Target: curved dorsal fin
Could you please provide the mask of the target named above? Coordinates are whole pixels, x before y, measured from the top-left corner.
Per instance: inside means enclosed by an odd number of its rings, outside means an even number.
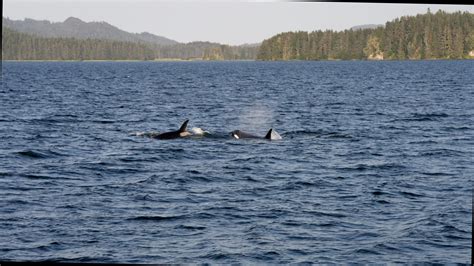
[[[186,120],[181,126],[179,130],[177,131],[181,132],[185,132],[186,130],[187,125],[189,120]]]
[[[271,128],[265,136],[264,138],[267,139],[271,139],[272,131],[274,129]]]

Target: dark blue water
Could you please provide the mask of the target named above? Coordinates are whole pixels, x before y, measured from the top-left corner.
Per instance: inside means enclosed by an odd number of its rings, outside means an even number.
[[[346,262],[372,263],[389,262],[470,262],[472,233],[472,178],[474,174],[474,88],[472,79],[474,61],[387,62],[149,62],[122,63],[102,62],[37,63],[3,62],[0,104],[0,260],[15,260],[132,263],[253,263]],[[214,137],[160,140],[139,136],[144,132],[162,132],[177,129],[185,119],[190,119],[189,128],[199,127],[212,133]],[[227,133],[238,128],[263,136],[271,126],[284,138],[279,141],[231,139]]]

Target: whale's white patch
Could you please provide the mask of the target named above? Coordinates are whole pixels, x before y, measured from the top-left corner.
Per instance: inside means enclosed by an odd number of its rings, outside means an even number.
[[[196,127],[194,127],[190,130],[192,131],[194,135],[205,135],[206,133],[209,134],[209,132],[205,130],[201,130],[203,129]]]
[[[179,133],[180,137],[184,137],[189,136],[192,134],[190,132],[184,131],[185,132],[181,132]]]

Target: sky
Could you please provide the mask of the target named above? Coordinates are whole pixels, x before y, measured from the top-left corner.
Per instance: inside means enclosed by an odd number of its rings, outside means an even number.
[[[176,0],[172,1],[154,0],[124,0],[118,1],[108,0],[3,0],[3,16],[16,20],[21,20],[29,18],[54,22],[61,22],[72,16],[87,22],[96,21],[104,21],[126,31],[135,33],[148,32],[181,42],[202,41],[208,41],[234,45],[259,42],[281,32],[302,30],[307,31],[332,29],[339,30],[348,29],[353,26],[367,24],[383,24],[400,16],[426,13],[428,7],[433,13],[440,9],[448,12],[461,11],[474,12],[474,6],[470,5],[397,4],[375,3],[338,3],[316,2],[281,2],[265,0],[246,1],[216,0]]]

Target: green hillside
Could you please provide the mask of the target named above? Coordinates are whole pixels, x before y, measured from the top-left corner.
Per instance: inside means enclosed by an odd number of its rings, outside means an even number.
[[[292,32],[281,33],[262,42],[257,58],[261,60],[327,60],[340,59],[344,60],[359,59],[459,59],[474,57],[474,14],[467,12],[448,13],[440,11],[434,14],[429,11],[425,14],[414,16],[405,16],[386,23],[384,27],[373,29],[334,31]]]

